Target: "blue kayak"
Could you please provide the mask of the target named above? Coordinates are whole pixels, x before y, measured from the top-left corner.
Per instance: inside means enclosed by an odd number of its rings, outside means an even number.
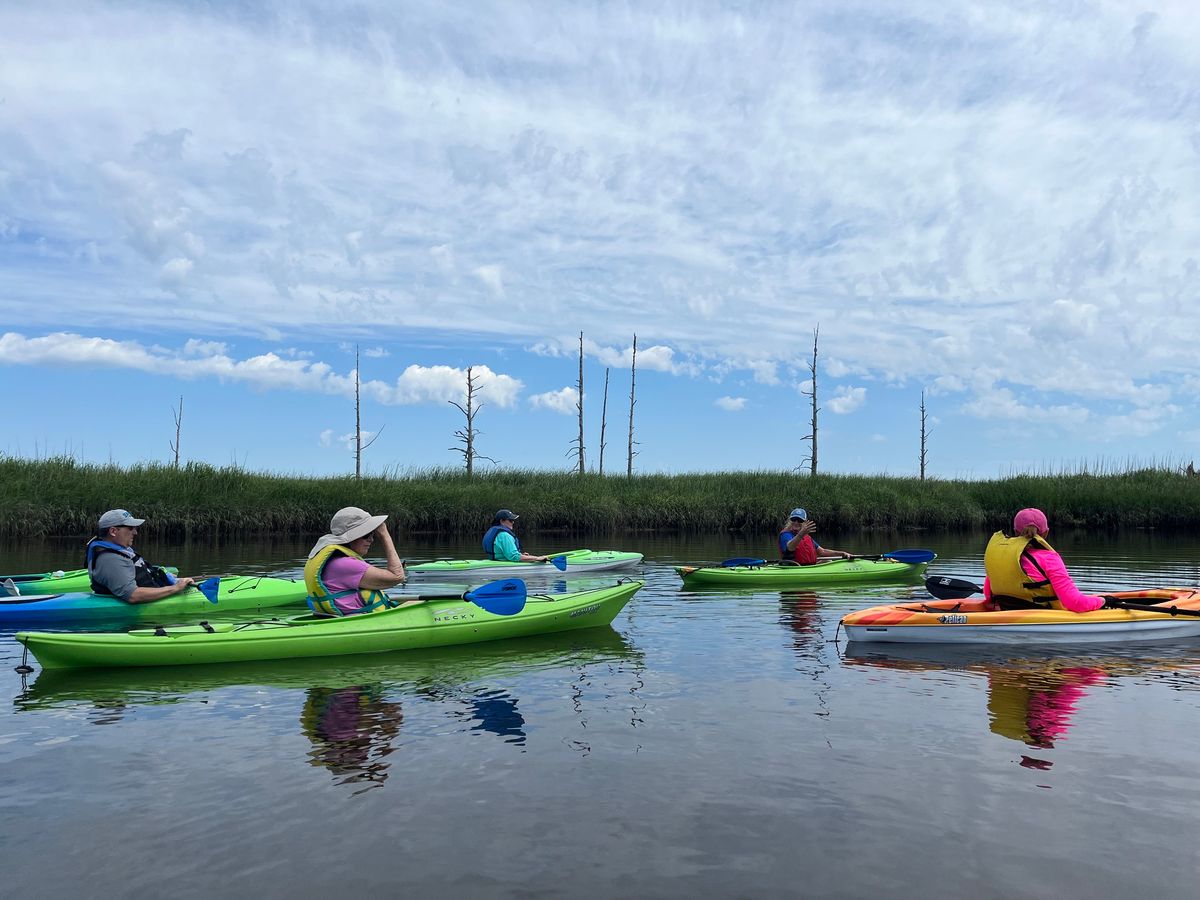
[[[0,627],[21,626],[30,623],[62,627],[106,621],[117,623],[165,623],[205,617],[216,617],[225,612],[250,611],[304,603],[307,593],[304,583],[291,580],[256,576],[227,576],[220,579],[216,604],[211,603],[195,586],[177,595],[148,603],[128,604],[114,597],[81,592],[10,596],[0,596]]]

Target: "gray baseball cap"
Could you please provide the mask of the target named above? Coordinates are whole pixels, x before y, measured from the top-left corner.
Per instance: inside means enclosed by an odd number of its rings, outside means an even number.
[[[98,522],[98,528],[104,529],[116,526],[139,526],[145,523],[144,519],[134,517],[129,511],[122,509],[114,509],[106,512],[101,516]]]

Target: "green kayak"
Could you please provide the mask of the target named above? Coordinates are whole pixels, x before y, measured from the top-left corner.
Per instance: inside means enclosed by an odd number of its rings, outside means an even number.
[[[436,684],[450,690],[483,682],[511,682],[519,673],[548,668],[569,669],[593,665],[635,665],[644,660],[642,652],[611,627],[595,627],[562,634],[547,634],[490,643],[430,648],[405,652],[308,659],[132,669],[44,669],[12,704],[16,711],[75,707],[84,702],[111,709],[119,703],[122,709],[178,702],[185,695],[244,686],[285,690],[333,689],[384,684]]]
[[[494,615],[460,597],[429,598],[427,602],[368,614],[334,618],[319,618],[309,615],[260,622],[187,625],[134,630],[124,634],[19,632],[16,636],[46,669],[133,666],[160,666],[240,662],[373,653],[471,643],[609,625],[644,582],[631,581],[600,589],[562,594],[530,595],[519,614],[504,616]]]
[[[483,559],[461,560],[441,560],[410,565],[406,568],[410,574],[444,577],[484,575],[488,577],[527,577],[532,574],[583,574],[609,571],[634,566],[641,562],[643,557],[641,553],[608,550],[602,551],[579,549],[551,555],[551,559],[560,559],[564,565],[562,569],[552,563],[514,562]]]
[[[683,579],[685,585],[714,584],[729,586],[762,586],[788,588],[808,586],[831,586],[891,581],[900,582],[918,579],[928,563],[908,564],[890,559],[861,559],[839,560],[805,566],[784,566],[772,563],[752,566],[717,567],[676,567],[676,571]]]
[[[71,570],[17,575],[8,575],[0,576],[0,583],[11,580],[20,593],[25,595],[76,592],[89,592],[91,588],[90,579],[86,569]],[[164,567],[173,574],[178,574],[178,569],[174,567]]]

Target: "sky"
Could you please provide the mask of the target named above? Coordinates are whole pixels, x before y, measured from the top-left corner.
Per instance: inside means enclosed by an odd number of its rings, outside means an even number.
[[[353,471],[355,347],[359,348],[365,469],[376,473],[462,464],[454,448],[469,366],[479,383],[478,450],[506,467],[573,466],[579,333],[583,332],[587,467],[598,465],[604,378],[609,375],[605,470],[625,471],[632,339],[637,334],[636,471],[795,469],[808,457],[812,347],[818,327],[819,469],[831,472],[916,474],[924,391],[929,474],[980,479],[1022,471],[1184,463],[1200,454],[1197,294],[1200,283],[1200,19],[1191,3],[834,0],[799,3],[60,3],[0,5],[0,383],[8,422],[0,453],[123,463],[171,459],[175,408],[183,398],[180,459],[291,473],[333,474]]]

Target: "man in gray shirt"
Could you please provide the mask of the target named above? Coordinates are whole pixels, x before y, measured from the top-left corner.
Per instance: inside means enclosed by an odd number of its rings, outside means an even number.
[[[106,512],[99,519],[97,536],[88,542],[85,561],[94,593],[113,596],[125,602],[133,604],[148,603],[181,593],[193,585],[194,579],[186,577],[175,578],[158,567],[150,566],[132,547],[140,526],[145,520],[133,517],[127,510],[119,509]]]

